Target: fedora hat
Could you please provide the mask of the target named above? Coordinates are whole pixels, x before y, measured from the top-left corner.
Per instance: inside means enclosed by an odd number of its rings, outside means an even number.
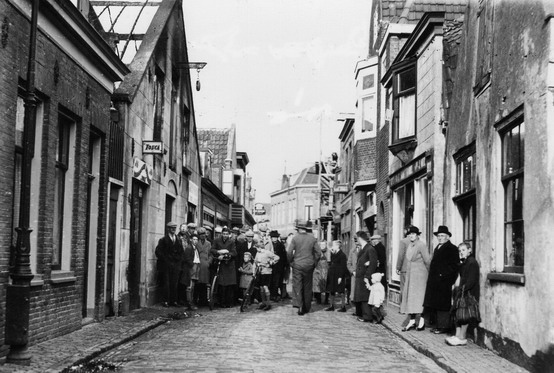
[[[280,236],[278,231],[276,230],[271,230],[269,234],[270,237],[276,237],[278,238]]]
[[[410,226],[408,229],[407,235],[408,234],[414,233],[418,235],[422,234],[421,233],[419,230],[419,228],[415,226]]]
[[[382,238],[380,235],[376,234],[372,235],[370,238],[371,240],[375,239],[377,240],[381,240]]]
[[[452,235],[447,226],[442,225],[438,227],[438,229],[434,234],[436,237],[439,234],[443,233],[449,235],[451,237]]]
[[[168,222],[166,226],[169,228],[175,228],[179,225],[177,223],[173,222]]]

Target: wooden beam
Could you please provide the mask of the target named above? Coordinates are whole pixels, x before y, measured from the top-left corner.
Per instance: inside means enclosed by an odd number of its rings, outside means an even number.
[[[102,0],[90,0],[90,4],[94,6],[157,6],[161,5],[161,1],[150,1],[146,2],[145,0],[138,1],[120,0],[108,0],[110,1]]]

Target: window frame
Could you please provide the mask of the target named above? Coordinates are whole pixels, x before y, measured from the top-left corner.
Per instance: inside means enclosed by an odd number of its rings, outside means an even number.
[[[408,61],[411,62],[399,70],[393,74],[393,79],[392,101],[393,115],[391,126],[391,144],[399,143],[416,137],[417,129],[417,64],[413,61]],[[413,96],[413,134],[401,137],[400,136],[401,123],[400,102],[401,98]],[[409,72],[413,73],[413,85],[408,88],[402,89],[400,88],[403,81],[402,76]]]

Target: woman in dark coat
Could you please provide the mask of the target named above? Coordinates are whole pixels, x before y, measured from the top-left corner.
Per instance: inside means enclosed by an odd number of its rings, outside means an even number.
[[[198,235],[199,239],[196,247],[200,261],[198,275],[198,279],[194,291],[193,298],[196,305],[205,306],[208,304],[207,299],[207,286],[210,282],[210,273],[209,266],[212,260],[212,257],[210,253],[211,247],[211,243],[206,239],[207,233],[205,228],[202,227],[198,229]]]
[[[372,274],[376,272],[377,270],[378,257],[374,247],[369,242],[369,237],[367,233],[363,231],[356,232],[357,240],[362,246],[362,248],[358,255],[355,272],[354,271],[355,281],[355,289],[354,302],[356,306],[356,313],[358,316],[357,321],[370,322],[372,321],[372,316],[368,301],[370,292],[365,285],[365,279],[370,280]]]
[[[478,301],[480,296],[479,273],[479,264],[473,256],[469,256],[472,254],[472,249],[470,243],[462,243],[458,246],[460,261],[461,259],[460,274],[460,282],[458,290],[459,296],[462,296],[461,291],[471,294]],[[456,333],[453,337],[446,338],[446,343],[453,346],[467,345],[466,333],[469,323],[456,321]]]
[[[348,275],[347,260],[346,254],[341,249],[341,240],[337,240],[332,243],[331,249],[330,264],[328,272],[326,290],[330,295],[331,301],[331,305],[324,310],[328,311],[332,311],[335,309],[334,304],[335,304],[336,296],[340,296],[340,307],[337,312],[346,312],[344,295],[345,291],[345,287]]]

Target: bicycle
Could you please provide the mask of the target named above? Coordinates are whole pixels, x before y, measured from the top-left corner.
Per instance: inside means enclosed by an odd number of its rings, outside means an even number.
[[[213,310],[214,306],[217,296],[218,280],[221,262],[222,261],[218,260],[216,272],[213,278],[209,289],[208,290],[208,302],[210,310]]]
[[[259,285],[258,284],[258,280],[261,273],[262,266],[258,265],[248,286],[244,294],[243,299],[241,303],[240,310],[240,312],[245,312],[248,307],[249,307],[251,303],[252,297],[256,289],[260,289]]]

